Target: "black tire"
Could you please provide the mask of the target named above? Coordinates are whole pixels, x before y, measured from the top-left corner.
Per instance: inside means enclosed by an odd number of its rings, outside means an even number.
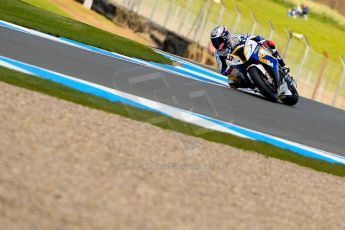
[[[257,68],[253,66],[248,69],[248,72],[251,78],[254,82],[255,84],[258,88],[261,94],[268,100],[272,102],[277,102],[276,90],[274,90],[266,84],[263,74]]]
[[[295,87],[291,85],[290,87],[289,85],[289,90],[291,91],[292,95],[290,96],[286,96],[286,97],[281,99],[282,102],[287,105],[291,106],[295,105],[298,101],[299,99],[299,95]]]

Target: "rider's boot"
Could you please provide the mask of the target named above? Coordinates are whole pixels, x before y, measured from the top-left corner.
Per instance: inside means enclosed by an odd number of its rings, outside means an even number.
[[[273,54],[277,59],[279,63],[280,67],[281,65],[281,70],[283,74],[283,76],[285,79],[288,85],[294,85],[296,88],[296,84],[293,78],[289,75],[290,69],[285,63],[276,50],[276,54]]]
[[[275,50],[273,53],[273,54],[277,59],[279,63],[280,67],[281,65],[281,70],[286,81],[288,85],[294,85],[296,88],[296,84],[293,78],[288,74],[290,71],[290,69],[285,63],[277,51]]]
[[[272,52],[273,56],[277,58],[278,62],[281,67],[281,70],[285,76],[286,75],[290,72],[290,69],[285,63],[281,57],[276,49],[272,49]]]
[[[290,70],[288,66],[284,63],[283,59],[279,56],[279,55],[278,53],[277,60],[278,60],[280,67],[281,65],[281,70],[286,81],[288,85],[294,85],[296,88],[296,84],[294,80],[289,74]]]

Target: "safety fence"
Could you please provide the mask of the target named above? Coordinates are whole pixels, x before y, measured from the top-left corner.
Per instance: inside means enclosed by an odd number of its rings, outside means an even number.
[[[292,73],[296,80],[300,94],[305,97],[340,108],[345,108],[345,62],[343,57],[339,57],[339,62],[329,60],[327,53],[321,54],[312,49],[304,35],[295,33],[287,28],[285,28],[285,33],[277,33],[274,24],[270,21],[263,23],[259,23],[255,16],[255,12],[251,12],[250,18],[243,16],[240,9],[237,7],[230,11],[224,7],[221,0],[207,0],[203,1],[197,0],[108,0],[127,8],[176,33],[197,43],[206,48],[210,47],[209,33],[217,25],[226,25],[232,33],[244,33],[259,34],[271,39],[276,42],[278,49],[291,69]]]

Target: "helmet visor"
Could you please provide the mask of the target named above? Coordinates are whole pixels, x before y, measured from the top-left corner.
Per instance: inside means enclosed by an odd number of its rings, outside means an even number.
[[[218,38],[211,38],[211,41],[214,48],[218,50],[223,48],[224,45],[221,44],[224,44],[224,39],[220,37],[216,37]]]

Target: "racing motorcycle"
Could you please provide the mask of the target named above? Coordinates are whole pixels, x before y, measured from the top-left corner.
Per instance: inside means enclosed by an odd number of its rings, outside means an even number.
[[[238,71],[232,71],[236,78],[240,78],[241,82],[256,92],[260,92],[264,97],[270,101],[275,102],[279,100],[288,105],[295,105],[298,101],[299,97],[294,80],[288,75],[284,75],[279,64],[277,59],[272,54],[271,50],[267,47],[253,40],[247,40],[246,43],[235,48],[228,56],[226,61],[228,66],[231,66]]]

